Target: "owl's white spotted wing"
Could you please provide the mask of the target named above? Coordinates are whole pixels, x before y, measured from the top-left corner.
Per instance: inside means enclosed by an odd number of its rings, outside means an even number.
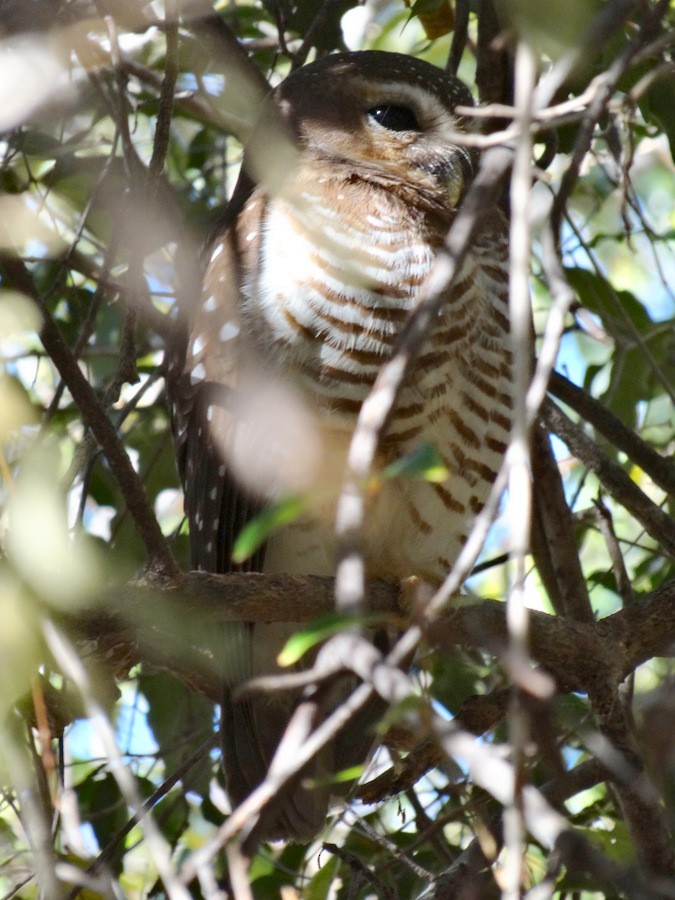
[[[243,527],[262,512],[264,505],[232,472],[223,449],[229,441],[239,371],[248,350],[240,345],[240,289],[244,254],[251,258],[257,249],[245,238],[256,230],[255,220],[262,214],[263,199],[242,211],[243,200],[249,195],[249,183],[244,176],[229,215],[211,242],[204,282],[204,296],[190,323],[176,342],[172,358],[169,392],[177,460],[184,492],[185,512],[189,522],[191,567],[214,573],[262,571],[265,550],[263,546],[241,564],[232,563],[232,548]],[[231,803],[237,806],[264,778],[295,702],[291,695],[233,700],[230,691],[259,673],[255,660],[268,655],[267,672],[286,638],[300,626],[229,623],[223,634],[227,670],[223,673],[225,688],[221,709],[221,730],[224,766]],[[318,832],[324,820],[327,802],[326,790],[314,791],[297,786],[290,790],[278,821],[266,821],[264,834],[268,837],[285,837],[303,841]]]
[[[233,546],[243,527],[260,513],[263,504],[231,474],[214,426],[216,420],[227,421],[235,389],[234,368],[227,361],[227,355],[237,353],[233,341],[223,352],[221,334],[228,319],[237,316],[239,289],[239,269],[237,241],[237,215],[250,191],[250,181],[242,180],[225,218],[210,241],[209,259],[205,279],[205,295],[189,320],[179,321],[171,357],[167,382],[177,463],[184,494],[184,507],[189,526],[190,544],[190,564],[193,569],[215,573],[235,571],[261,571],[264,555],[263,547],[241,564],[232,563]],[[218,284],[218,303],[216,307],[208,289],[209,283]]]

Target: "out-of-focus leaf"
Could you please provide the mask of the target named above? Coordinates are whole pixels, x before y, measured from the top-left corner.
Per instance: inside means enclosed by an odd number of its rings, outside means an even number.
[[[32,405],[31,400],[25,387],[17,378],[7,375],[0,374],[0,445],[5,444],[18,429],[37,420],[37,414]]]
[[[351,616],[336,613],[321,617],[311,626],[298,632],[289,638],[278,657],[277,661],[280,666],[286,667],[294,664],[312,648],[329,637],[353,626],[370,627],[382,623],[384,617],[377,615]]]
[[[120,496],[119,487],[111,472],[107,467],[100,465],[94,465],[92,471],[89,483],[89,492],[92,498],[101,506],[114,506],[120,502]]]
[[[512,25],[525,40],[532,45],[537,53],[544,53],[553,59],[557,59],[573,47],[577,46],[585,30],[600,7],[599,0],[570,0],[563,4],[542,3],[537,0],[498,0],[496,5],[501,17]]]
[[[385,734],[391,727],[396,725],[406,716],[410,713],[417,714],[420,706],[424,701],[421,697],[409,696],[403,700],[391,705],[378,724],[377,729],[378,733]]]
[[[83,859],[73,854],[59,854],[57,859],[61,862],[65,862],[84,871],[94,861],[89,859]],[[91,887],[83,887],[78,889],[78,900],[108,900],[109,896],[107,893],[100,893]]]
[[[208,796],[204,796],[200,805],[200,810],[205,822],[207,822],[218,827],[223,824],[223,812],[212,802]]]
[[[603,398],[610,409],[626,422],[634,427],[637,422],[639,401],[651,399],[664,391],[664,383],[671,385],[675,384],[675,360],[672,355],[675,348],[675,335],[669,325],[653,327],[651,334],[646,337],[643,342],[617,354],[613,368],[610,386]]]
[[[617,818],[608,819],[603,823],[597,822],[595,828],[582,828],[576,829],[593,845],[599,849],[608,858],[617,863],[628,865],[635,859],[635,850],[633,846],[625,823]],[[560,885],[569,890],[575,887],[583,887],[585,880],[585,875],[578,881],[575,877],[575,873],[568,870]]]
[[[598,273],[578,268],[567,268],[566,275],[584,307],[599,315],[604,329],[615,339],[616,347],[611,363],[610,382],[602,397],[609,408],[628,424],[634,427],[638,417],[638,403],[662,393],[666,384],[673,384],[675,380],[675,337],[669,324],[653,322],[644,305],[629,291],[613,289],[612,285]],[[585,385],[590,387],[598,368],[589,366],[586,373]]]
[[[66,73],[61,62],[44,40],[17,37],[12,39],[0,40],[0,132],[4,132],[18,125],[33,112],[67,86]]]
[[[431,690],[433,696],[448,710],[454,713],[458,711],[467,697],[479,693],[482,688],[485,677],[492,676],[494,684],[494,674],[493,665],[477,666],[475,659],[471,659],[459,654],[436,655],[431,661],[429,671],[432,677]]]
[[[181,788],[172,791],[160,800],[153,808],[152,814],[163,835],[171,847],[175,847],[187,827],[189,818],[189,805]]]
[[[82,541],[74,542],[68,531],[65,499],[59,488],[56,467],[58,461],[45,445],[30,457],[26,458],[19,477],[16,481],[10,503],[10,527],[7,539],[7,549],[14,564],[28,584],[45,599],[57,605],[71,606],[91,597],[99,586],[102,575],[100,562],[91,545]],[[39,540],[36,540],[36,522],[39,523]]]
[[[632,333],[627,322],[627,318],[636,329],[643,330],[653,322],[643,305],[629,291],[618,291],[603,277],[597,273],[578,268],[565,268],[566,276],[582,304],[600,317],[606,330],[612,334],[618,342],[634,341]]]
[[[139,414],[129,437],[129,445],[138,451],[141,469],[147,494],[153,503],[159,493],[165,489],[176,485],[176,468],[173,447],[168,435],[168,423],[163,409],[157,410],[145,410]]]
[[[210,156],[213,151],[214,141],[214,136],[212,131],[204,128],[199,131],[192,140],[188,148],[187,161],[187,167],[201,170],[205,165]]]
[[[284,889],[288,890],[294,883],[293,873],[302,865],[306,850],[304,845],[291,843],[286,846],[278,860],[272,859],[265,853],[259,853],[252,862],[249,875],[254,898],[258,900],[265,900],[272,897],[285,897]]]
[[[381,479],[388,480],[400,477],[416,477],[427,481],[439,483],[445,481],[449,476],[449,471],[437,449],[431,443],[424,443],[410,453],[388,465],[380,474]]]
[[[32,156],[44,159],[55,159],[63,155],[64,151],[64,142],[59,140],[54,136],[46,132],[35,129],[26,128],[21,132],[20,146],[23,153],[32,158]]]
[[[555,698],[555,711],[556,717],[560,722],[562,727],[567,731],[572,732],[577,727],[579,722],[584,720],[589,714],[589,704],[587,699],[579,695],[569,694]]]
[[[307,510],[308,501],[303,498],[291,497],[272,506],[265,510],[243,528],[235,542],[232,554],[233,563],[239,564],[252,556],[265,542],[275,530],[296,520]]]
[[[346,11],[357,5],[357,0],[339,0],[326,6],[322,14],[321,28],[315,37],[316,45],[323,50],[330,50],[338,48],[342,45],[342,39],[341,20]],[[305,35],[315,19],[317,11],[316,0],[296,0],[295,4],[286,4],[288,18],[286,19],[288,27],[300,35]]]
[[[55,253],[63,247],[63,238],[39,209],[36,199],[25,193],[0,196],[0,249],[15,252],[25,253],[27,247],[41,245],[50,253]]]
[[[449,0],[417,0],[413,2],[406,0],[406,5],[411,6],[411,16],[418,17],[428,39],[433,40],[449,33],[454,29],[455,22],[453,8]]]
[[[13,705],[23,696],[30,693],[31,682],[35,676],[39,665],[43,662],[45,656],[39,634],[37,610],[30,593],[5,562],[0,567],[0,621],[3,625],[0,629],[0,683],[2,687],[0,694],[0,721],[4,719]]]
[[[338,875],[340,867],[340,861],[338,857],[331,857],[320,867],[305,886],[303,890],[303,894],[304,900],[323,900],[330,895],[331,885]]]

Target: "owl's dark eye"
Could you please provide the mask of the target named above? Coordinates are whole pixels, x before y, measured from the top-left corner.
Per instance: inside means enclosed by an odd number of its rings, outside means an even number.
[[[386,128],[393,131],[419,131],[420,129],[415,113],[409,107],[390,104],[384,104],[368,109],[368,115],[381,125]]]

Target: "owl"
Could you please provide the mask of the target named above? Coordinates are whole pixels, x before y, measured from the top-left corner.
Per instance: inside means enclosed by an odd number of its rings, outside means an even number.
[[[267,99],[244,156],[241,175],[225,217],[209,246],[202,299],[190,316],[185,344],[170,370],[170,394],[178,463],[184,488],[193,568],[213,573],[240,569],[273,573],[331,575],[335,567],[334,518],[347,452],[359,411],[383,363],[390,358],[474,174],[478,159],[460,141],[470,125],[455,109],[473,102],[464,83],[427,63],[401,54],[367,51],[331,55],[293,72]],[[381,440],[377,457],[378,472],[430,445],[448,475],[441,481],[419,477],[379,478],[369,492],[362,550],[368,577],[393,582],[413,576],[435,584],[446,574],[491,489],[507,445],[511,419],[511,363],[509,347],[507,221],[496,207],[485,220],[445,297],[439,315],[405,383]],[[231,691],[252,677],[276,671],[276,655],[297,625],[237,624],[228,629],[223,726],[224,765],[232,803],[241,802],[263,779],[297,698],[289,694],[234,699]],[[299,778],[264,835],[304,841],[317,833],[326,819],[329,774],[363,761],[372,740],[365,725],[352,728]],[[298,516],[270,533],[266,545],[243,564],[232,564],[232,546],[242,528],[266,507],[290,496],[300,498]]]

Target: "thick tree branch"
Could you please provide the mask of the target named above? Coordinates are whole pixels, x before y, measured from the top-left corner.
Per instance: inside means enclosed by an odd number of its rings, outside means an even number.
[[[632,729],[630,715],[615,686],[609,682],[605,685],[599,685],[590,692],[591,703],[600,733],[607,743],[598,742],[597,754],[613,774],[612,789],[632,838],[639,859],[646,870],[665,876],[673,877],[675,873],[675,850],[662,805],[647,773],[641,751]]]
[[[194,572],[164,587],[135,585],[122,587],[100,598],[99,604],[71,615],[69,624],[85,638],[88,649],[120,673],[140,660],[163,668],[218,703],[225,669],[223,636],[228,622],[287,622],[308,623],[335,610],[332,577],[247,574],[212,575]],[[589,692],[608,679],[618,684],[644,660],[669,653],[675,641],[675,622],[671,613],[675,599],[675,581],[671,581],[626,608],[596,623],[584,623],[531,610],[530,646],[531,656],[554,676],[561,691]],[[480,648],[499,655],[506,648],[508,639],[504,604],[490,600],[456,607],[431,625],[425,637],[435,646],[450,650],[456,645]],[[366,608],[403,627],[397,586],[376,582],[368,585]]]

